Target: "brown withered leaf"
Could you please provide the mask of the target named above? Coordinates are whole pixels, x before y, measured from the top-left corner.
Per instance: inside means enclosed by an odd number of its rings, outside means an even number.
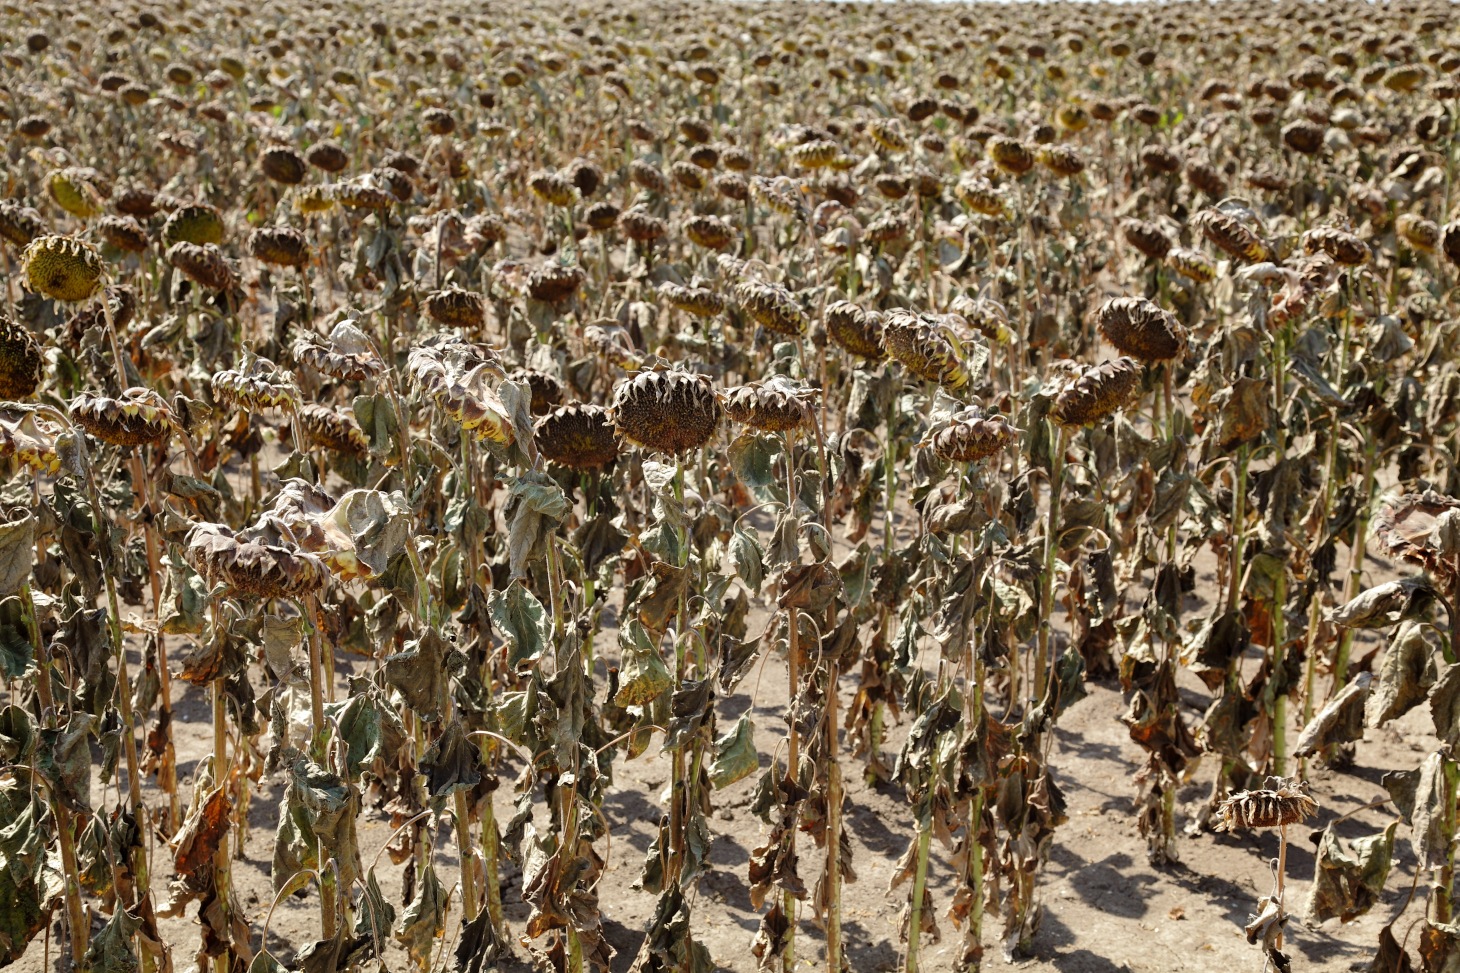
[[[1372,673],[1360,673],[1354,680],[1325,705],[1302,731],[1293,752],[1294,757],[1308,756],[1330,745],[1362,739],[1364,727],[1364,710],[1373,680]]]
[[[187,817],[175,840],[174,869],[192,891],[202,893],[211,882],[213,861],[220,844],[230,830],[232,805],[225,788],[219,787],[204,797]]]
[[[1314,881],[1310,887],[1305,906],[1306,921],[1312,926],[1337,916],[1344,924],[1366,913],[1378,901],[1390,870],[1398,821],[1392,821],[1382,832],[1345,842],[1339,838],[1332,823],[1324,829],[1318,841]]]
[[[790,923],[782,910],[780,902],[775,902],[771,908],[763,915],[760,926],[751,946],[751,951],[757,959],[759,969],[764,970],[774,969],[779,967],[785,952]]]

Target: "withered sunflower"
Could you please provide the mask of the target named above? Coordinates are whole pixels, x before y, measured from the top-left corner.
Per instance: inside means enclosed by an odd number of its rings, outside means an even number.
[[[309,262],[311,255],[310,249],[303,233],[293,227],[275,226],[255,229],[248,238],[247,246],[249,253],[256,259],[269,265],[301,268]]]
[[[849,353],[871,361],[877,361],[886,357],[881,312],[868,311],[856,304],[845,300],[839,300],[827,306],[824,317],[828,335],[832,341]]]
[[[723,312],[725,305],[724,297],[708,287],[680,285],[667,281],[660,284],[659,292],[668,303],[681,310],[698,317],[712,317]]]
[[[619,448],[617,435],[606,408],[594,405],[576,403],[555,408],[537,420],[534,426],[534,439],[540,453],[551,462],[574,469],[592,469],[607,465],[617,458]]]
[[[298,362],[321,373],[346,381],[360,381],[379,377],[384,371],[385,363],[376,353],[368,336],[351,320],[342,320],[332,329],[327,343],[322,343],[313,333],[297,338],[291,349],[292,357]]]
[[[1122,353],[1145,362],[1169,361],[1183,357],[1187,344],[1186,331],[1171,313],[1166,311],[1150,300],[1137,297],[1118,297],[1107,300],[1096,312],[1097,327],[1108,342]]]
[[[221,371],[212,376],[211,386],[215,399],[224,405],[252,413],[258,413],[270,408],[279,408],[288,411],[297,410],[301,402],[301,394],[291,374],[267,359],[255,357],[246,368]]]
[[[791,293],[781,286],[769,282],[754,280],[741,280],[734,285],[733,292],[735,299],[753,319],[768,331],[786,336],[798,336],[805,333],[809,320],[805,311]]]
[[[210,290],[222,292],[232,290],[238,283],[237,275],[217,247],[212,244],[199,245],[183,241],[171,245],[165,252],[167,262],[198,284]]]
[[[565,266],[557,264],[547,264],[536,269],[529,276],[527,282],[527,290],[532,299],[555,305],[567,301],[576,294],[586,278],[586,273],[581,266]]]
[[[1261,789],[1240,791],[1218,804],[1217,813],[1221,819],[1220,830],[1234,831],[1240,828],[1269,828],[1297,824],[1317,813],[1320,805],[1309,795],[1307,782],[1292,778],[1267,777]]]
[[[723,395],[724,411],[732,420],[761,431],[772,432],[787,432],[809,425],[814,421],[815,411],[811,401],[816,394],[815,390],[795,385],[783,376],[776,376],[766,383],[755,382],[726,390]]]
[[[100,287],[104,266],[98,253],[89,244],[67,236],[45,235],[36,238],[26,247],[21,256],[22,268],[32,289],[51,299],[67,304],[83,302],[92,297]]]
[[[934,433],[927,444],[938,457],[948,462],[970,463],[986,459],[1009,447],[1018,438],[1018,432],[1003,416],[996,414],[985,416],[981,409],[971,408],[955,414],[946,426]]]
[[[680,371],[662,370],[645,370],[624,380],[616,388],[611,408],[612,420],[617,431],[624,439],[649,451],[678,455],[704,445],[713,435],[724,412],[707,376]]]
[[[269,544],[257,539],[240,539],[231,528],[220,524],[203,523],[193,526],[185,539],[184,554],[190,565],[213,584],[226,584],[235,594],[250,595],[262,598],[299,598],[316,592],[328,582],[330,574],[323,560],[296,548]]]
[[[68,412],[72,420],[97,439],[117,446],[134,446],[161,442],[171,434],[173,416],[165,401],[153,390],[133,386],[116,398],[87,392],[78,393],[69,403]]]
[[[952,391],[961,390],[973,380],[973,375],[964,359],[964,347],[971,342],[974,333],[961,316],[920,314],[904,309],[892,309],[884,314],[884,340],[888,352],[919,378],[936,383]]]
[[[353,414],[322,405],[310,403],[304,406],[298,412],[299,424],[313,445],[332,451],[350,455],[364,455],[368,450],[368,442]]]
[[[1050,415],[1058,425],[1069,427],[1097,424],[1107,418],[1126,404],[1140,379],[1141,367],[1133,358],[1122,357],[1096,366],[1075,365],[1071,379],[1056,397]]]
[[[41,344],[25,325],[12,319],[8,315],[0,314],[0,399],[15,401],[29,398],[41,382],[43,361]]]
[[[1267,251],[1260,239],[1247,226],[1234,216],[1216,209],[1205,209],[1192,218],[1193,225],[1200,230],[1205,238],[1233,258],[1246,262],[1255,262],[1264,259]]]
[[[428,294],[422,303],[422,308],[434,320],[443,325],[472,331],[481,329],[485,323],[485,298],[480,294],[450,285],[445,288]]]

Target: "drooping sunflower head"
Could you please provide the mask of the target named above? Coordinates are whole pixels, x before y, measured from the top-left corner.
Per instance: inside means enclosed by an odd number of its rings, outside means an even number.
[[[880,312],[867,310],[849,301],[839,300],[829,305],[825,312],[825,322],[828,335],[833,342],[851,354],[872,361],[878,361],[886,356],[883,334],[882,316]]]
[[[100,287],[104,269],[101,257],[91,245],[67,236],[46,235],[35,238],[22,253],[21,262],[30,287],[44,296],[62,303],[80,303],[92,297]]]
[[[226,525],[203,523],[193,526],[185,539],[184,554],[190,565],[212,584],[224,583],[235,594],[269,598],[300,598],[318,591],[329,581],[330,572],[322,559],[291,546],[273,545],[257,539],[241,539]]]
[[[306,160],[293,148],[285,145],[272,145],[265,148],[258,157],[259,168],[270,180],[284,185],[295,186],[303,182],[308,172]]]
[[[237,275],[217,247],[212,244],[197,245],[182,240],[171,245],[165,252],[166,261],[200,286],[219,292],[232,290],[238,283]]]
[[[895,309],[887,311],[884,318],[884,338],[887,349],[903,366],[920,378],[956,392],[968,386],[974,377],[964,357],[964,348],[974,337],[972,330],[961,316],[920,314],[904,309]]]
[[[726,390],[723,396],[725,412],[732,420],[764,432],[788,432],[808,425],[813,421],[815,410],[812,403],[816,391],[795,384],[783,376],[776,376],[766,383],[755,382]]]
[[[551,462],[574,469],[591,469],[604,466],[616,460],[619,448],[618,438],[607,409],[601,406],[576,403],[555,408],[537,420],[534,427],[534,439],[540,453]]]
[[[676,308],[698,317],[713,317],[723,312],[725,305],[724,298],[717,292],[707,287],[691,285],[682,285],[667,281],[660,285],[659,292],[663,298]]]
[[[677,455],[704,445],[715,431],[724,412],[707,376],[672,370],[645,370],[625,380],[616,388],[611,410],[612,420],[617,431],[624,439],[647,450]]]
[[[534,369],[520,369],[509,374],[508,378],[513,381],[526,383],[531,391],[530,413],[535,416],[544,415],[562,403],[565,393],[563,383],[553,375]]]
[[[1396,219],[1396,227],[1398,234],[1412,247],[1427,252],[1433,252],[1440,241],[1441,231],[1439,225],[1415,213],[1403,213]]]
[[[8,198],[0,201],[0,237],[11,243],[15,247],[22,249],[29,245],[34,239],[47,233],[49,228],[40,213],[16,200]]]
[[[1305,251],[1310,254],[1321,251],[1326,253],[1338,263],[1347,266],[1358,266],[1368,262],[1371,254],[1369,246],[1355,233],[1339,227],[1319,227],[1310,230],[1303,234],[1302,241]]]
[[[1001,414],[985,415],[979,408],[969,408],[953,416],[950,422],[931,436],[927,444],[940,459],[949,462],[969,463],[986,459],[1009,447],[1018,438],[1018,431]]]
[[[445,326],[461,328],[470,331],[479,330],[485,325],[485,300],[481,294],[465,290],[454,285],[450,285],[444,289],[432,292],[422,301],[422,307],[432,319]]]
[[[218,244],[223,241],[226,229],[222,216],[216,208],[205,204],[196,203],[180,207],[170,214],[163,226],[162,237],[165,247],[183,241],[198,245]]]
[[[1125,406],[1140,380],[1141,366],[1133,358],[1121,357],[1095,366],[1075,365],[1071,370],[1071,379],[1056,397],[1050,415],[1061,426],[1072,427],[1095,424],[1103,421]]]
[[[1231,257],[1244,262],[1254,262],[1262,260],[1266,255],[1266,249],[1257,235],[1235,216],[1217,209],[1207,209],[1200,212],[1191,221],[1202,233],[1205,238]]]
[[[327,406],[310,403],[299,409],[298,418],[303,431],[314,446],[348,455],[363,456],[368,450],[368,442],[352,413],[339,410]]]
[[[529,276],[527,282],[528,293],[533,299],[552,304],[559,304],[570,299],[576,294],[586,278],[586,273],[580,265],[566,266],[554,263],[550,263],[536,269]]]
[[[137,253],[144,252],[148,244],[148,237],[144,228],[132,217],[126,216],[103,215],[97,222],[96,227],[99,234],[110,245],[124,252]]]
[[[724,250],[736,242],[736,233],[733,227],[724,220],[714,216],[694,216],[684,221],[683,228],[685,235],[691,242],[710,250]]]
[[[1299,823],[1317,813],[1319,805],[1309,792],[1307,782],[1294,778],[1268,777],[1261,789],[1238,792],[1219,804],[1217,810],[1221,818],[1221,830],[1234,831],[1238,829],[1279,827]]]
[[[299,268],[308,264],[311,252],[303,233],[292,227],[282,226],[256,228],[249,237],[247,246],[251,256],[269,265]]]
[[[754,279],[737,281],[733,289],[735,299],[755,321],[771,332],[794,337],[805,333],[809,322],[806,312],[791,293],[779,285]]]
[[[42,348],[39,342],[25,325],[12,319],[7,315],[0,315],[0,400],[17,401],[29,398],[40,384],[42,372]]]
[[[1180,358],[1185,352],[1187,341],[1186,331],[1173,315],[1147,299],[1135,297],[1118,297],[1106,301],[1096,313],[1097,326],[1107,341],[1124,354],[1145,362],[1167,361]]]
[[[1173,247],[1166,255],[1166,264],[1182,275],[1198,283],[1209,283],[1216,278],[1216,268],[1202,251],[1181,247]]]
[[[37,475],[54,475],[60,470],[61,462],[56,445],[56,438],[60,431],[57,426],[29,411],[19,412],[2,411],[0,415],[0,459],[13,458]]]
[[[351,319],[342,320],[332,329],[327,343],[323,343],[313,334],[302,336],[294,342],[291,352],[296,362],[338,379],[349,381],[359,381],[377,377],[384,372],[385,362],[377,355],[371,340]]]
[[[527,181],[529,189],[539,198],[551,205],[565,208],[572,206],[578,195],[573,184],[565,177],[551,170],[541,169],[530,174]]]
[[[224,405],[252,413],[257,413],[274,407],[290,411],[299,408],[302,397],[292,375],[267,359],[255,358],[245,368],[225,370],[214,375],[211,384],[215,399]]]
[[[1154,260],[1163,260],[1174,244],[1158,224],[1143,220],[1128,218],[1120,221],[1120,229],[1125,240],[1140,253]]]
[[[71,420],[99,440],[118,446],[135,446],[160,442],[169,437],[173,423],[173,415],[165,402],[156,392],[145,388],[135,387],[126,390],[117,398],[86,392],[80,393],[71,400],[68,409]]]

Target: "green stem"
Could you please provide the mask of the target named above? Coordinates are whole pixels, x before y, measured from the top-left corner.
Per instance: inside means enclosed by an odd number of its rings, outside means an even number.
[[[828,883],[827,952],[827,968],[830,973],[841,973],[843,962],[843,944],[841,906],[842,886],[840,871],[840,844],[843,794],[841,770],[838,758],[837,685],[837,666],[833,665],[828,675],[826,724],[828,757],[827,782],[827,879]]]
[[[213,755],[213,786],[227,788],[230,773],[227,752],[227,742],[225,692],[223,680],[215,679],[212,683]],[[222,841],[214,855],[215,885],[219,905],[224,917],[224,928],[229,928],[231,859],[227,841]],[[215,958],[215,973],[228,973],[230,966],[230,951],[226,951],[220,956]],[[332,929],[326,936],[332,935]]]
[[[1065,426],[1055,426],[1051,421],[1051,429],[1054,433],[1055,447],[1052,457],[1051,488],[1041,582],[1041,600],[1033,686],[1029,688],[1042,698],[1048,661],[1053,609],[1054,573],[1057,559],[1061,496],[1064,476],[1064,459],[1068,444],[1068,432]]]
[[[907,973],[917,973],[919,966],[920,930],[926,884],[931,835],[931,821],[919,822],[916,856],[916,862],[911,904],[907,959],[905,969]]]
[[[465,920],[475,919],[478,911],[472,860],[473,856],[468,807],[465,792],[459,789],[454,796],[454,809],[456,820],[456,830],[461,868],[461,879]]]

